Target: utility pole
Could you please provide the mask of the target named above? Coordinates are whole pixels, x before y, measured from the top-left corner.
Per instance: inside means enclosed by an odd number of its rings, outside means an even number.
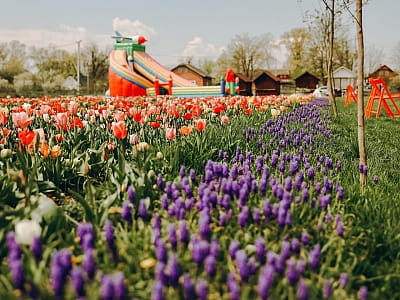
[[[80,46],[81,40],[79,40],[75,43],[77,43],[77,90],[78,96],[80,93]]]

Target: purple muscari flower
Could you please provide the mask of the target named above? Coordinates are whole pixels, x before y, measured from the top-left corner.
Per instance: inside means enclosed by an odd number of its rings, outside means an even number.
[[[8,232],[7,235],[6,239],[6,243],[8,248],[8,258],[10,261],[13,260],[19,260],[21,257],[21,249],[18,243],[16,242],[15,237],[15,233],[13,232]]]
[[[214,256],[213,255],[209,255],[205,258],[204,263],[204,267],[206,271],[207,275],[211,277],[215,275],[216,271],[216,260]]]
[[[167,262],[167,249],[164,241],[160,238],[156,240],[156,257],[158,261],[165,263]]]
[[[194,240],[196,241],[192,241],[192,257],[194,261],[198,264],[201,264],[208,255],[210,251],[210,247],[208,242],[205,240]]]
[[[325,216],[325,223],[330,223],[332,220],[332,215],[328,212]]]
[[[320,259],[321,253],[321,249],[319,244],[316,244],[310,252],[309,255],[309,263],[311,267],[311,268],[315,270],[318,267]]]
[[[167,194],[163,194],[161,197],[160,202],[161,202],[161,206],[163,209],[168,210],[169,204],[168,200],[168,196]]]
[[[268,299],[269,291],[269,290],[273,283],[274,277],[274,270],[272,266],[268,265],[269,266],[262,267],[260,271],[260,274],[258,279],[257,292],[259,296],[262,300],[264,300]]]
[[[299,279],[300,275],[300,274],[296,266],[296,263],[294,259],[292,258],[291,258],[287,261],[286,274],[286,278],[287,278],[290,285],[295,285]]]
[[[298,161],[296,158],[295,160],[291,160],[289,170],[291,176],[293,176],[298,171],[299,167]]]
[[[249,208],[247,206],[243,206],[238,216],[238,222],[241,228],[244,228],[247,224],[249,220]]]
[[[184,165],[181,165],[179,172],[180,177],[182,178],[186,176],[186,169]]]
[[[11,271],[12,278],[12,282],[15,288],[18,289],[23,290],[24,288],[25,279],[22,261],[19,259],[15,259],[17,260],[10,260],[8,264]]]
[[[328,298],[332,296],[332,284],[330,280],[328,279],[327,278],[324,282],[323,289],[322,293],[324,298]]]
[[[285,260],[289,258],[291,255],[291,246],[290,242],[289,242],[285,240],[282,242],[281,255]]]
[[[331,197],[328,193],[327,195],[320,194],[319,199],[319,203],[322,208],[325,209],[327,208],[331,201]]]
[[[290,192],[292,189],[292,176],[291,178],[290,176],[286,178],[285,181],[284,186],[286,191]]]
[[[341,273],[340,276],[339,281],[339,285],[343,288],[345,288],[348,282],[348,279],[349,277],[347,273]]]
[[[199,232],[202,238],[208,240],[211,236],[212,233],[210,225],[211,219],[209,215],[209,211],[207,209],[203,209],[200,213],[199,222]]]
[[[305,245],[307,245],[308,244],[310,239],[308,233],[304,231],[303,231],[301,235],[301,242]]]
[[[368,173],[368,166],[361,164],[359,164],[359,169],[360,173],[364,174],[365,175],[369,174]]]
[[[219,245],[218,240],[214,238],[214,240],[213,238],[210,244],[210,248],[209,249],[210,255],[214,256],[216,259],[219,255],[219,247],[220,249]]]
[[[236,252],[240,249],[240,245],[239,241],[235,240],[230,243],[228,251],[231,258],[234,259],[236,255]]]
[[[155,281],[155,282],[153,285],[152,291],[151,300],[165,300],[164,292],[163,290],[164,288],[163,284],[159,281]]]
[[[186,245],[187,244],[189,243],[190,237],[190,233],[187,227],[187,222],[184,220],[180,220],[179,223],[179,238],[182,243]]]
[[[300,242],[298,238],[293,238],[291,242],[291,248],[293,251],[293,252],[298,254],[300,251]]]
[[[196,179],[196,175],[195,170],[191,169],[190,168],[189,175],[189,176],[192,182],[194,182]]]
[[[64,291],[64,286],[68,275],[72,267],[71,258],[71,252],[67,249],[63,249],[53,253],[51,260],[51,264],[50,275],[52,288],[56,296],[62,296]]]
[[[340,219],[336,224],[336,228],[337,234],[341,237],[345,236],[344,235],[344,231],[345,231],[343,222]]]
[[[255,242],[255,252],[258,263],[259,262],[262,264],[264,264],[266,259],[266,255],[265,242],[263,237],[258,237]]]
[[[313,181],[315,177],[315,172],[313,168],[311,166],[309,169],[308,167],[307,173],[308,179],[311,181]]]
[[[111,221],[110,220],[106,220],[105,222],[104,229],[104,237],[108,248],[111,252],[114,260],[116,260],[118,255],[117,252],[115,241],[115,237],[113,225]]]
[[[127,287],[126,285],[124,276],[122,272],[118,272],[113,275],[114,293],[115,300],[116,299],[121,300],[126,298],[128,293]]]
[[[184,290],[185,299],[195,299],[196,297],[196,293],[194,284],[192,280],[188,274],[184,274],[183,277],[183,292]]]
[[[130,185],[127,190],[127,193],[129,202],[133,204],[135,202],[135,198],[136,194],[134,186]]]
[[[373,178],[373,181],[376,185],[378,183],[379,179],[379,178],[376,174]]]
[[[109,248],[113,248],[115,245],[115,238],[113,225],[111,221],[110,220],[106,220],[105,222],[104,229],[104,235],[107,245]]]
[[[272,207],[271,206],[270,201],[271,200],[267,199],[264,201],[263,208],[263,213],[266,218],[267,218],[271,215],[272,211]]]
[[[171,223],[168,226],[168,240],[172,248],[175,249],[177,248],[177,236],[176,231],[175,224]]]
[[[143,219],[143,220],[147,220],[148,216],[148,213],[146,205],[146,201],[145,199],[141,199],[139,203],[138,212],[139,217]]]
[[[357,296],[359,300],[366,300],[368,296],[368,288],[365,286],[361,286],[357,293]]]
[[[163,188],[163,178],[162,174],[158,174],[156,184],[159,190],[162,190]],[[128,197],[129,199],[129,196]]]
[[[231,300],[239,300],[240,298],[240,286],[237,281],[236,282],[235,276],[233,273],[229,273],[227,277],[227,285]]]
[[[162,262],[158,261],[156,264],[155,269],[155,278],[164,285],[165,285],[168,283],[168,279],[165,273],[165,271],[166,265]]]
[[[85,256],[82,267],[87,274],[90,279],[93,279],[95,274],[96,268],[96,264],[94,254],[94,250],[88,250],[85,254]]]
[[[85,291],[84,284],[85,286],[84,275],[83,270],[79,267],[74,267],[71,272],[71,279],[72,285],[78,298],[81,297],[85,297]]]
[[[175,254],[171,254],[168,261],[167,268],[168,283],[172,286],[177,287],[180,274],[180,268],[177,257]]]
[[[303,279],[300,279],[298,283],[297,289],[296,296],[298,300],[307,300],[309,296],[308,287],[304,281]]]
[[[132,207],[130,202],[128,201],[123,201],[122,206],[122,210],[121,215],[124,220],[129,224],[133,223],[132,222]]]
[[[83,250],[86,251],[90,249],[94,249],[94,234],[93,225],[90,223],[86,223],[82,222],[78,224],[77,231],[77,236],[79,237],[81,245]]]
[[[42,251],[43,251],[41,242],[40,237],[36,236],[33,239],[31,246],[31,250],[35,259],[36,263],[37,263],[41,260],[42,256]]]
[[[196,291],[197,297],[201,300],[206,300],[208,296],[208,289],[207,282],[203,279],[199,279],[197,282],[196,287]]]
[[[301,194],[302,202],[304,203],[308,201],[309,197],[309,192],[307,188],[303,188],[302,191],[302,196]]]
[[[337,197],[339,200],[343,200],[344,194],[344,188],[342,186],[338,185],[336,188],[337,192]]]
[[[104,275],[102,278],[101,282],[100,295],[101,299],[106,300],[112,300],[114,296],[114,286],[111,275]]]
[[[248,281],[250,275],[250,271],[248,265],[248,258],[244,250],[238,250],[236,253],[235,258],[239,273],[239,276],[240,274],[242,280],[246,282]]]

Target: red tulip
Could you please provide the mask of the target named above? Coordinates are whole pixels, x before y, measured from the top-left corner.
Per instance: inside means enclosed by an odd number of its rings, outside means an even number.
[[[127,135],[127,131],[125,121],[119,121],[117,122],[113,122],[112,125],[112,129],[114,134],[116,138],[120,139],[124,139]]]

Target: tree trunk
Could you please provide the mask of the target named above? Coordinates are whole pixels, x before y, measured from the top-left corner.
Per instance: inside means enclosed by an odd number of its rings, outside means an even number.
[[[358,98],[357,109],[358,131],[359,160],[360,166],[363,168],[360,168],[360,188],[362,193],[364,192],[367,180],[367,156],[365,142],[364,102],[364,95],[363,97],[364,89],[364,43],[363,34],[362,11],[362,0],[356,0],[356,15],[357,37],[357,63],[358,67],[357,74],[357,86]]]
[[[333,78],[333,61],[334,41],[335,19],[335,0],[332,0],[332,6],[328,7],[330,14],[330,21],[329,40],[329,44],[328,42],[329,48],[328,54],[327,69],[327,87],[329,95],[329,99],[330,103],[332,106],[334,117],[337,118],[338,114],[334,89]]]

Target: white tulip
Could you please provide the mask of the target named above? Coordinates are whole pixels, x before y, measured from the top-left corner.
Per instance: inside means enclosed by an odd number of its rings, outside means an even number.
[[[35,221],[31,220],[20,220],[15,226],[15,238],[17,243],[22,244],[31,245],[33,241],[34,237],[39,237],[41,233],[41,228],[39,224]]]

